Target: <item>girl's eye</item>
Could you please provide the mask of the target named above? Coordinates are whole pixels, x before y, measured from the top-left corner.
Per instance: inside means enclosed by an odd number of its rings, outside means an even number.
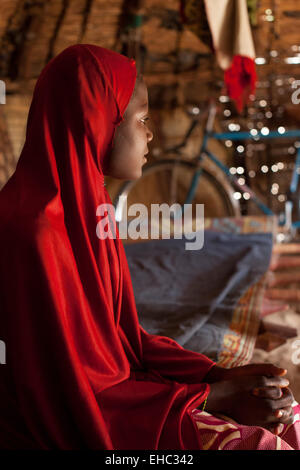
[[[141,120],[142,123],[143,121],[144,125],[148,120],[149,122],[149,117],[146,117],[142,119]]]

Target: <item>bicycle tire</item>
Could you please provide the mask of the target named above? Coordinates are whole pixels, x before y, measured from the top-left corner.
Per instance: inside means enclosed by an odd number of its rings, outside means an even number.
[[[194,161],[189,161],[180,159],[166,159],[148,164],[144,167],[142,175],[138,180],[128,181],[123,184],[114,199],[114,203],[119,220],[123,210],[121,196],[127,196],[127,207],[135,203],[140,203],[144,204],[149,208],[149,204],[158,204],[167,203],[170,205],[174,203],[184,204],[186,196],[192,177],[201,164]],[[202,173],[196,191],[193,203],[204,204],[204,212],[206,218],[240,216],[240,209],[239,202],[233,198],[234,190],[227,182],[226,187],[224,183],[217,175],[202,167]],[[172,200],[170,200],[171,188],[172,183],[174,187],[174,174],[175,168],[177,171],[177,181],[178,185],[176,197],[174,199],[174,190]]]

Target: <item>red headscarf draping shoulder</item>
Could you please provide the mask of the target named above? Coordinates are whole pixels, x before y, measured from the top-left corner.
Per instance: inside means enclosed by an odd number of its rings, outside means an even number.
[[[148,334],[139,326],[129,271],[120,238],[100,240],[95,233],[99,218],[95,213],[100,204],[111,201],[102,181],[116,126],[121,120],[135,85],[136,69],[133,61],[119,54],[93,45],[79,44],[67,48],[47,64],[36,83],[28,118],[25,143],[15,172],[0,193],[1,244],[0,267],[0,339],[6,346],[6,364],[0,364],[0,448],[121,449],[200,448],[198,433],[189,411],[204,400],[210,388],[200,382],[214,363],[202,355],[185,350],[172,340]]]

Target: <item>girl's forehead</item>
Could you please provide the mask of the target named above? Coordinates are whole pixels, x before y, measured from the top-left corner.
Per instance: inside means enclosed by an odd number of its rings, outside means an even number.
[[[134,112],[138,110],[143,111],[147,111],[148,107],[148,93],[146,85],[144,81],[138,80],[136,82],[135,88],[126,110],[128,112],[132,111]]]
[[[147,104],[148,100],[148,92],[147,87],[143,79],[138,79],[136,82],[136,83],[133,95],[133,99],[135,98],[140,101],[146,102]]]

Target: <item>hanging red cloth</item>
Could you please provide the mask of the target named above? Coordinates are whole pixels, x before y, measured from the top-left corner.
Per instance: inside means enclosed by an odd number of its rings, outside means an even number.
[[[256,79],[257,81],[255,66],[255,51],[246,0],[204,0],[205,7],[214,47],[218,64],[224,71],[224,78],[228,95],[235,103],[237,109],[240,113],[250,100],[250,95],[255,93]]]
[[[199,0],[181,0],[180,7],[182,22],[215,52],[217,63],[224,72],[224,79],[228,95],[235,103],[237,109],[240,113],[249,101],[250,95],[255,93],[257,79],[255,65],[255,53],[246,0]],[[207,31],[209,26],[212,41],[207,40],[208,36]]]
[[[25,143],[15,172],[0,193],[1,242],[0,271],[0,338],[6,345],[6,364],[0,364],[0,447],[11,449],[26,448],[49,449],[196,449],[201,447],[196,426],[190,414],[207,396],[210,387],[202,381],[214,363],[202,355],[185,350],[171,339],[147,334],[139,325],[128,266],[120,238],[99,239],[95,233],[99,218],[95,211],[101,203],[112,203],[104,186],[105,166],[108,158],[116,125],[121,121],[135,85],[136,69],[133,61],[114,52],[93,45],[81,44],[69,47],[48,63],[37,81],[28,117]]]
[[[239,55],[235,55],[231,66],[224,72],[224,78],[228,95],[235,103],[237,109],[240,113],[249,102],[250,96],[255,93],[257,77],[256,72],[255,63],[253,59]]]

